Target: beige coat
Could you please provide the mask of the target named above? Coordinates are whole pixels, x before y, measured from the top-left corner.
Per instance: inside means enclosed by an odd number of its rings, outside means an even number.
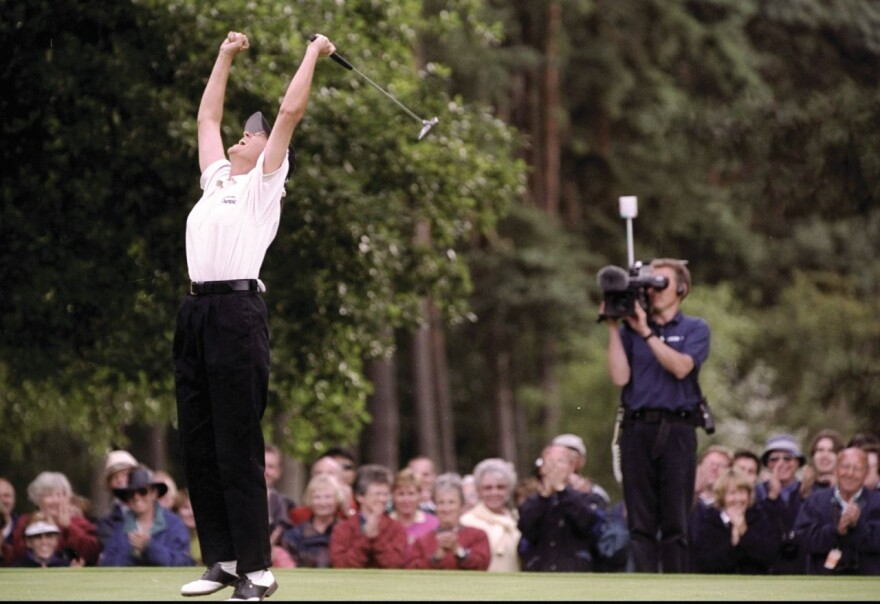
[[[491,572],[513,572],[520,571],[520,562],[517,550],[520,538],[520,532],[517,526],[516,512],[509,512],[503,515],[492,512],[481,502],[460,517],[460,521],[462,525],[478,528],[487,533],[491,552],[490,564],[487,570]]]

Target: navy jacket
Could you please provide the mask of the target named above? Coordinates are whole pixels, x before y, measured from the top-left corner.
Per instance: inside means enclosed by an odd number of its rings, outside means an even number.
[[[692,562],[695,572],[718,574],[767,574],[779,548],[779,537],[766,514],[759,508],[752,506],[746,512],[747,529],[735,547],[731,543],[731,527],[723,521],[720,510],[713,506],[706,506],[701,513],[694,517],[696,531],[692,543]]]
[[[835,498],[835,489],[822,489],[811,494],[805,503],[796,521],[795,529],[808,557],[807,571],[811,574],[841,574],[880,575],[880,495],[878,491],[863,489],[857,501],[861,511],[858,523],[842,536],[837,533],[837,526],[842,510]],[[840,549],[843,555],[834,570],[825,569],[824,565],[828,552],[835,548]]]
[[[788,500],[784,502],[781,494],[775,501],[767,498],[767,482],[757,483],[756,488],[756,506],[762,509],[767,515],[780,540],[780,546],[777,557],[771,566],[770,573],[782,575],[801,574],[806,573],[806,554],[794,529],[795,522],[805,501],[800,494],[800,481],[791,486]]]
[[[157,503],[155,520],[151,532],[151,539],[140,557],[136,557],[128,540],[128,533],[136,528],[134,515],[129,509],[125,512],[123,522],[116,526],[100,558],[99,565],[120,567],[129,566],[190,566],[195,565],[190,553],[190,539],[188,530],[181,519]]]
[[[520,507],[518,525],[524,545],[520,550],[524,571],[576,572],[593,570],[593,561],[603,516],[596,503],[588,494],[567,486],[564,490],[546,498],[538,494],[530,496]]]

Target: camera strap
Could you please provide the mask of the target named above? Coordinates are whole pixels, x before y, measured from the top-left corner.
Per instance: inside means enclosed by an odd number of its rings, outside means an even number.
[[[611,446],[612,454],[612,468],[615,480],[621,485],[622,482],[621,455],[619,441],[620,431],[623,421],[625,412],[624,408],[621,404],[617,410]]]

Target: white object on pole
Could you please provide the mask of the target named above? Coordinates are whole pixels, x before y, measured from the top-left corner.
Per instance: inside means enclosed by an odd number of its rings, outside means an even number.
[[[626,219],[627,225],[627,241],[628,267],[632,267],[635,262],[633,235],[632,219],[638,215],[637,196],[621,196],[619,199],[619,207],[621,217]]]
[[[637,196],[621,196],[619,199],[620,216],[623,218],[634,218],[638,216],[637,200]]]

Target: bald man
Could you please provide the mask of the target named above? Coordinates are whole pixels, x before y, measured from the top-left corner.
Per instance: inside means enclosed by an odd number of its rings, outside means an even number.
[[[880,492],[864,488],[863,483],[868,471],[867,452],[854,446],[843,450],[838,454],[836,472],[837,485],[832,489],[821,489],[812,493],[805,503],[795,523],[795,529],[801,545],[808,555],[807,570],[808,574],[880,575]]]

